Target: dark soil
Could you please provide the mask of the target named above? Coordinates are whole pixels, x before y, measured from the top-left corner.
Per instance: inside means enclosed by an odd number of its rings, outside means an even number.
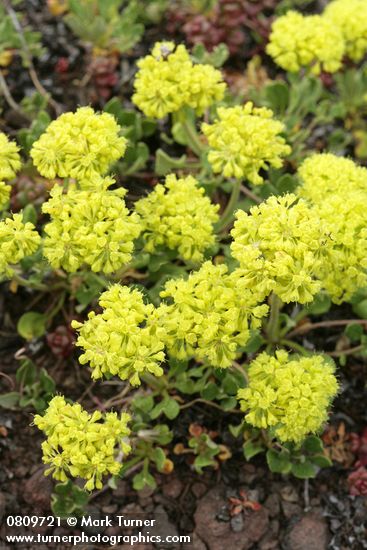
[[[168,476],[156,474],[158,488],[154,491],[147,489],[137,492],[132,489],[130,479],[120,480],[115,490],[105,489],[94,495],[86,511],[96,517],[123,515],[134,517],[156,516],[162,533],[187,534],[192,536],[193,548],[200,550],[221,550],[225,541],[227,549],[292,550],[320,550],[328,548],[335,550],[366,549],[367,499],[348,496],[347,479],[348,469],[342,464],[336,464],[333,468],[323,471],[307,483],[288,476],[281,476],[270,473],[263,458],[256,458],[247,464],[239,451],[216,471],[207,471],[202,475],[197,474],[183,458],[169,453],[175,464],[174,472]],[[41,465],[41,448],[42,436],[32,424],[32,411],[11,411],[2,409],[0,413],[1,484],[0,501],[0,516],[23,514],[47,515],[51,513],[50,500],[54,482],[43,474],[44,469]],[[335,405],[331,426],[337,426],[344,421],[348,431],[353,431],[366,424],[366,412],[356,404],[365,402],[366,393],[357,386],[362,380],[355,372],[353,376],[343,377],[343,391]],[[220,418],[208,406],[197,404],[180,419],[180,426],[175,428],[176,438],[187,431],[187,424],[195,421],[224,433],[224,441],[228,443],[231,437],[225,426],[234,420],[230,415]],[[58,389],[72,398],[78,399],[88,383],[87,369],[77,367],[73,360],[58,366],[61,371]],[[261,508],[255,511],[245,508],[236,515],[230,515],[233,508],[231,499],[240,497],[244,490],[249,501],[261,504]],[[13,380],[16,366],[11,353],[7,359],[3,354],[0,370]],[[96,400],[108,397],[109,387],[94,388],[90,395]],[[72,532],[62,527],[45,530],[43,534],[67,534]],[[51,373],[54,369],[52,357],[48,355],[46,367]],[[9,379],[2,379],[2,392],[9,391]],[[118,527],[107,527],[106,534],[118,534]],[[133,547],[147,550],[155,547],[148,544]],[[94,403],[87,397],[83,402],[87,408]]]

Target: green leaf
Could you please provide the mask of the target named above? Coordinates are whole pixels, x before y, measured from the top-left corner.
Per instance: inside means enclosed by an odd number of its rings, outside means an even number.
[[[288,106],[289,102],[289,89],[287,85],[283,82],[275,82],[266,86],[265,92],[265,96],[268,106],[277,114],[284,114]]]
[[[329,296],[324,293],[320,293],[315,296],[315,297],[314,301],[309,305],[304,309],[306,309],[308,313],[315,315],[320,315],[324,313],[328,312],[331,306],[331,300]]]
[[[213,458],[205,456],[206,455],[199,455],[201,456],[197,456],[194,461],[194,466],[200,471],[203,467],[212,466],[215,464],[215,460]]]
[[[243,448],[244,455],[246,459],[246,460],[250,460],[251,458],[264,451],[264,447],[260,443],[252,441],[253,440],[249,440],[244,443]]]
[[[195,45],[192,50],[192,54],[191,56],[194,62],[198,63],[209,64],[217,68],[221,68],[229,56],[229,50],[226,44],[221,43],[214,48],[212,52],[207,51],[202,43]]]
[[[195,385],[194,381],[188,378],[184,375],[183,374],[176,382],[176,387],[179,392],[186,394],[190,394],[194,393],[195,389]]]
[[[6,393],[0,395],[0,407],[7,409],[12,409],[16,407],[17,404],[18,406],[20,396],[19,392],[12,392]]]
[[[17,324],[17,330],[20,335],[27,340],[31,340],[35,338],[38,338],[44,335],[46,330],[46,319],[44,315],[40,313],[31,311],[26,313],[21,316]]]
[[[143,412],[144,413],[149,413],[152,409],[154,405],[154,399],[152,395],[147,396],[137,397],[132,401],[132,406],[135,410],[139,410]]]
[[[236,395],[238,390],[240,387],[235,377],[229,373],[227,373],[222,383],[222,388],[225,393],[231,395]]]
[[[218,387],[215,383],[211,382],[210,382],[203,388],[201,392],[201,396],[205,399],[210,401],[215,399],[217,396],[219,392],[219,388]]]
[[[157,121],[153,119],[147,118],[143,118],[142,121],[142,132],[144,137],[149,137],[154,134],[157,128]]]
[[[52,379],[44,368],[42,368],[40,372],[40,382],[43,392],[51,394],[55,392],[56,388],[56,385],[53,379]]]
[[[161,445],[166,445],[171,442],[173,438],[173,434],[172,433],[169,429],[167,425],[163,424],[159,424],[161,425],[156,425],[154,429],[158,433],[155,437],[155,441]]]
[[[134,146],[128,146],[124,157],[123,161],[119,163],[119,170],[121,174],[125,175],[130,175],[135,173],[143,169],[146,165],[150,154],[148,146],[144,142],[139,142],[134,144]]]
[[[31,222],[34,226],[37,222],[37,212],[33,204],[27,204],[24,208],[22,212],[23,216],[23,223]]]
[[[298,186],[298,182],[296,178],[295,177],[288,174],[284,174],[277,180],[276,185],[278,191],[282,194],[289,193],[293,193],[296,189]]]
[[[155,464],[158,470],[159,471],[163,471],[165,462],[166,460],[166,456],[162,448],[156,446],[150,456],[151,459]]]
[[[364,333],[363,328],[361,325],[354,323],[346,326],[345,331],[344,331],[346,335],[352,342],[359,341]]]
[[[278,452],[272,449],[269,449],[266,454],[267,463],[269,467],[272,472],[277,473],[286,474],[290,472],[292,467],[292,464],[289,459],[289,454],[282,451],[281,453]]]
[[[143,470],[137,474],[133,477],[133,486],[134,490],[138,491],[142,490],[145,486],[150,486],[148,487],[154,488],[156,487],[156,483],[154,477],[147,471]]]
[[[89,494],[69,480],[70,481],[56,484],[54,491],[51,497],[51,508],[54,514],[62,518],[65,518],[71,515],[79,516],[85,514],[85,508],[89,499]]]
[[[171,420],[177,417],[180,411],[180,407],[177,401],[173,399],[167,399],[166,401],[165,399],[165,404],[163,412],[164,412],[165,416]]]
[[[167,397],[164,399],[153,408],[150,415],[152,419],[156,419],[160,414],[164,413],[166,417],[170,419],[174,419],[179,413],[180,409],[179,404],[173,399]]]
[[[309,435],[305,440],[302,446],[304,450],[308,452],[309,453],[322,453],[323,451],[323,444],[320,438],[316,436],[312,435]]]
[[[252,331],[251,334],[250,338],[247,343],[244,350],[247,354],[256,353],[264,343],[265,341],[264,339],[259,332],[260,331]]]
[[[291,472],[295,477],[303,479],[313,478],[316,474],[316,470],[314,466],[311,462],[307,461],[303,463],[296,463],[292,464],[291,471]]]
[[[236,438],[238,438],[243,430],[243,423],[238,424],[237,426],[229,424],[228,428],[229,428],[230,433]]]
[[[155,171],[157,175],[165,175],[173,170],[183,168],[186,166],[187,156],[183,155],[179,158],[173,158],[171,157],[161,149],[158,149],[156,152]]]
[[[22,360],[16,372],[16,379],[18,383],[26,387],[31,385],[35,383],[37,379],[38,368],[33,361],[27,358]]]
[[[363,319],[367,319],[367,299],[365,299],[361,301],[360,302],[353,305],[353,310],[356,315],[360,318]]]
[[[331,460],[326,456],[323,454],[319,454],[321,455],[315,455],[311,457],[310,458],[311,462],[317,466],[321,468],[325,468],[330,467],[333,465],[332,460]]]
[[[172,135],[177,144],[184,145],[184,146],[188,145],[187,134],[181,122],[176,122],[172,127]]]
[[[223,399],[220,402],[221,405],[224,410],[228,410],[236,408],[237,404],[237,399],[234,397],[227,397]]]
[[[85,307],[90,304],[93,300],[99,296],[101,292],[105,287],[105,281],[96,274],[92,273],[86,273],[83,279],[82,283],[78,288],[75,293],[75,297],[78,301],[80,305]]]

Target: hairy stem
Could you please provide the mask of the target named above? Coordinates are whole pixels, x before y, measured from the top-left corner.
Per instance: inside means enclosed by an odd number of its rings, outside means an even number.
[[[28,121],[30,120],[28,116],[26,114],[16,102],[11,94],[6,81],[1,70],[0,71],[0,87],[1,91],[4,96],[5,99],[9,105],[14,111],[18,113]]]
[[[258,204],[262,203],[262,199],[258,197],[258,196],[245,186],[246,185],[241,184],[240,188],[241,192],[253,201]]]
[[[278,342],[279,338],[279,316],[282,303],[280,299],[276,294],[272,293],[269,300],[270,306],[270,311],[269,320],[266,328],[266,332],[268,339],[269,343],[274,343]]]
[[[30,77],[36,89],[46,100],[53,108],[57,115],[61,114],[62,110],[61,106],[52,98],[50,94],[43,86],[39,79],[34,66],[31,52],[30,51],[21,25],[19,21],[16,13],[13,9],[9,1],[5,0],[5,8],[10,18],[15,29],[19,36],[20,41],[22,45],[22,49],[27,59],[27,66]]]
[[[309,354],[307,350],[301,345],[297,343],[290,340],[284,339],[283,338],[280,342],[281,344],[294,350],[297,351],[303,355],[308,356]]]
[[[234,180],[231,194],[228,202],[219,222],[216,224],[215,229],[218,233],[219,232],[226,228],[233,220],[233,215],[239,198],[240,192],[241,180]]]
[[[185,132],[188,144],[194,153],[200,158],[206,147],[200,139],[199,135],[196,130],[195,125],[186,119],[182,122],[182,126]]]
[[[367,320],[355,319],[344,319],[340,320],[323,321],[315,323],[305,323],[294,329],[287,334],[288,338],[300,334],[304,334],[310,331],[320,328],[326,328],[342,326],[346,326],[350,324],[358,324],[367,327]]]

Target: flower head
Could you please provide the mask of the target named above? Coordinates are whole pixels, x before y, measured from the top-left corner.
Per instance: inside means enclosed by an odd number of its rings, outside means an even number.
[[[51,197],[42,207],[43,212],[50,214],[51,220],[45,227],[44,254],[54,268],[63,267],[66,271],[73,272],[85,265],[89,265],[92,271],[110,273],[116,271],[130,261],[134,246],[134,240],[139,236],[140,230],[139,218],[136,213],[129,214],[124,201],[125,189],[110,190],[102,187],[98,190],[78,190],[71,186],[65,195],[60,186],[55,185],[51,192]]]
[[[9,180],[15,177],[16,173],[21,167],[21,162],[19,152],[19,148],[14,141],[9,141],[7,137],[4,133],[0,132],[0,181],[5,180]]]
[[[236,278],[229,274],[225,265],[213,265],[209,262],[205,262],[198,271],[191,273],[188,279],[177,279],[168,281],[160,295],[166,300],[158,309],[158,315],[161,325],[164,329],[164,337],[167,348],[171,355],[180,359],[189,359],[193,357],[199,360],[203,360],[215,367],[229,367],[235,358],[239,347],[245,345],[250,336],[250,328],[257,328],[260,324],[260,319],[267,313],[268,309],[266,305],[258,306],[258,296],[246,288],[240,288],[237,284]]]
[[[215,102],[223,98],[224,92],[226,86],[219,71],[208,65],[194,65],[185,46],[181,45],[176,46],[171,42],[158,42],[153,48],[151,54],[139,60],[137,65],[139,69],[134,82],[135,92],[132,99],[135,104],[148,116],[156,118],[162,118],[168,114],[176,112],[186,105],[195,109],[198,114],[202,114],[204,110]]]
[[[82,408],[80,404],[67,404],[63,396],[56,396],[50,402],[44,416],[36,415],[34,419],[35,425],[44,432],[47,439],[42,445],[44,463],[50,465],[45,475],[52,473],[53,477],[60,481],[65,481],[70,477],[79,477],[86,480],[85,489],[89,491],[95,488],[102,489],[102,477],[109,474],[118,475],[122,464],[118,461],[118,454],[122,452],[125,457],[131,449],[127,439],[130,431],[127,425],[131,419],[129,415],[123,412],[119,417],[116,412],[102,413],[98,411],[90,414]]]
[[[242,409],[246,414],[245,418],[248,423],[256,427],[264,429],[269,428],[274,436],[283,442],[290,441],[301,443],[308,434],[319,431],[326,420],[329,406],[338,389],[338,384],[334,374],[335,367],[321,355],[290,359],[286,351],[282,350],[277,352],[275,357],[262,353],[251,363],[248,370],[249,380],[248,388],[239,390],[238,395]]]
[[[238,106],[227,108],[218,108],[218,120],[212,124],[203,123],[202,128],[203,132],[207,137],[210,149],[208,159],[215,173],[223,173],[224,177],[246,178],[254,185],[262,184],[265,179],[258,173],[263,169],[267,169],[271,166],[279,169],[282,165],[282,157],[290,153],[290,148],[285,142],[284,138],[279,135],[284,129],[283,124],[273,118],[273,112],[266,108],[256,108],[249,102],[242,106]]]
[[[29,222],[23,223],[22,213],[18,213],[0,222],[0,275],[12,276],[13,271],[10,266],[19,263],[23,258],[32,254],[36,251],[40,243],[41,239],[33,224]]]
[[[304,200],[297,201],[297,197],[291,193],[280,197],[271,196],[267,201],[250,209],[250,215],[241,210],[237,211],[235,224],[231,234],[233,238],[231,249],[233,257],[237,259],[240,265],[237,274],[248,284],[249,288],[256,288],[264,297],[273,292],[285,302],[295,302],[306,303],[312,301],[314,296],[320,289],[320,282],[316,280],[316,275],[323,258],[323,248],[327,240],[327,236],[317,215],[307,204]]]
[[[192,176],[178,179],[172,174],[167,176],[164,185],[158,184],[150,194],[136,203],[135,208],[141,219],[142,230],[145,243],[145,249],[149,252],[154,252],[161,246],[166,246],[170,249],[177,250],[183,259],[198,262],[202,260],[204,251],[214,244],[215,239],[213,231],[213,225],[218,219],[218,206],[211,203],[204,190]]]
[[[352,192],[367,192],[367,169],[356,164],[353,160],[337,156],[330,153],[325,153],[321,154],[315,154],[306,159],[299,168],[298,173],[302,182],[302,186],[298,190],[299,195],[315,203],[319,203],[328,199],[335,194],[344,195],[346,199]]]
[[[365,0],[334,0],[327,5],[324,13],[324,17],[338,28],[341,32],[345,41],[346,54],[353,60],[357,62],[361,60],[367,51],[367,5]]]
[[[113,116],[107,113],[95,113],[91,107],[81,107],[74,113],[64,113],[51,123],[38,140],[34,143],[30,153],[34,163],[41,175],[47,178],[53,179],[57,176],[63,178],[70,177],[78,180],[91,178],[105,174],[111,165],[125,154],[127,140],[119,135],[120,127],[116,122]]]
[[[293,11],[288,11],[285,15],[277,18],[273,24],[269,42],[266,51],[280,67],[291,72],[296,72],[305,67],[310,69],[315,75],[323,71],[334,73],[341,67],[345,46],[343,36],[339,28],[326,18],[318,15],[304,16],[300,13]]]
[[[330,237],[324,251],[326,260],[315,268],[318,277],[334,302],[338,303],[350,299],[356,290],[367,285],[367,213],[365,205],[367,200],[367,170],[357,165],[351,160],[338,157],[331,154],[322,154],[312,156],[303,163],[299,170],[299,174],[302,184],[298,190],[298,194],[307,200]]]
[[[0,210],[5,208],[5,207],[9,201],[11,188],[9,185],[5,184],[5,182],[1,181],[0,182]]]
[[[83,323],[73,321],[72,326],[78,330],[79,334],[76,344],[84,350],[78,361],[83,365],[89,362],[92,369],[92,378],[97,379],[106,374],[119,376],[123,380],[128,379],[132,385],[140,385],[140,375],[147,371],[157,376],[162,376],[163,370],[160,365],[164,358],[162,338],[162,329],[158,326],[156,310],[152,304],[144,304],[143,295],[138,290],[115,284],[100,296],[99,303],[103,310],[102,314],[89,313],[88,320]]]

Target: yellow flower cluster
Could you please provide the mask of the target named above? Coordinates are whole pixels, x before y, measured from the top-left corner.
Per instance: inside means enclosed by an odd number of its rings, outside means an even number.
[[[319,154],[311,157],[304,162],[298,171],[302,184],[298,191],[299,195],[308,200],[330,237],[325,252],[325,260],[317,268],[318,277],[334,302],[339,303],[349,299],[356,290],[367,285],[367,212],[366,208],[367,200],[367,170],[356,165],[353,161],[335,156],[331,154]]]
[[[102,477],[109,474],[117,475],[121,468],[118,456],[121,452],[126,456],[131,450],[127,437],[130,431],[127,425],[131,419],[129,415],[123,412],[119,418],[116,412],[102,413],[96,410],[92,415],[83,409],[80,404],[67,404],[63,396],[56,396],[51,400],[44,416],[36,415],[33,423],[46,435],[47,440],[42,443],[43,457],[43,463],[51,465],[44,475],[52,474],[55,479],[63,482],[68,480],[69,476],[83,478],[86,482],[84,488],[89,491],[102,488]]]
[[[272,26],[272,30],[266,51],[280,67],[291,72],[296,72],[303,68],[310,68],[312,73],[318,74],[322,71],[333,73],[340,69],[345,49],[343,35],[339,27],[325,17],[317,15],[305,16],[293,11],[288,11],[285,15],[276,19]]]
[[[248,372],[249,378],[249,386],[238,391],[242,411],[247,412],[245,419],[249,424],[262,429],[270,429],[270,433],[283,442],[290,441],[300,444],[308,434],[319,431],[323,424],[327,419],[329,406],[338,389],[338,384],[334,374],[334,366],[321,355],[290,359],[286,351],[282,350],[277,352],[275,357],[262,353],[250,364]]]
[[[19,147],[13,142],[8,140],[7,136],[4,133],[0,132],[0,181],[9,180],[15,177],[16,173],[21,167],[21,162],[19,152]]]
[[[0,221],[0,275],[12,276],[13,271],[10,266],[18,263],[26,256],[33,254],[37,249],[40,243],[41,239],[36,230],[33,224],[29,222],[23,224],[22,214],[15,214],[10,218]]]
[[[57,176],[63,178],[71,177],[79,180],[88,179],[105,174],[112,163],[116,161],[124,155],[127,141],[124,137],[119,136],[120,127],[116,122],[113,116],[107,113],[96,114],[91,107],[81,107],[74,113],[69,112],[63,114],[50,124],[47,129],[33,145],[30,153],[34,163],[41,175],[47,178],[53,179]]]
[[[354,61],[360,61],[367,52],[367,4],[365,0],[334,0],[327,5],[323,16],[330,21],[341,30],[345,41],[346,54]]]
[[[79,190],[71,185],[65,194],[60,186],[55,185],[51,191],[51,198],[43,204],[42,211],[50,215],[52,221],[45,226],[44,254],[54,269],[61,267],[67,271],[74,272],[84,265],[90,266],[92,271],[110,273],[116,271],[130,261],[134,246],[134,240],[140,235],[140,228],[139,219],[136,213],[129,214],[123,198],[127,190],[121,188],[114,190],[108,190],[108,186],[114,181],[106,177],[104,185],[100,189],[92,190]]]
[[[165,356],[163,351],[162,330],[157,323],[157,312],[153,305],[144,303],[143,296],[138,290],[116,284],[100,296],[99,303],[103,310],[102,314],[89,313],[87,322],[82,323],[73,320],[72,326],[80,331],[76,344],[85,351],[79,358],[81,365],[89,362],[92,369],[92,378],[97,379],[106,374],[119,376],[123,380],[129,379],[132,385],[140,385],[140,375],[147,371],[159,377],[164,373],[160,365]]]
[[[152,50],[151,54],[139,60],[137,64],[139,69],[134,82],[135,91],[132,100],[145,115],[155,118],[162,118],[168,114],[176,112],[186,105],[192,108],[201,115],[209,106],[223,98],[226,86],[219,71],[209,65],[200,64],[194,65],[185,46],[181,45],[176,46],[173,42],[157,42]]]
[[[278,168],[282,167],[282,157],[290,154],[291,149],[285,142],[284,138],[279,135],[284,129],[284,125],[273,118],[273,112],[266,108],[256,108],[249,102],[242,106],[237,106],[229,108],[218,108],[218,120],[212,124],[203,123],[202,128],[203,132],[207,137],[210,148],[208,159],[215,173],[221,173],[226,177],[245,178],[255,185],[264,183],[263,177],[259,174],[260,170],[271,167]]]
[[[4,182],[0,181],[0,210],[4,209],[7,204],[9,200],[10,196],[11,187]]]
[[[145,247],[148,252],[155,252],[159,247],[164,246],[177,251],[184,260],[196,262],[200,262],[206,249],[213,245],[215,241],[213,230],[213,225],[218,219],[217,213],[219,205],[213,205],[205,195],[204,189],[198,186],[198,181],[191,176],[178,179],[172,174],[167,176],[164,185],[158,184],[148,196],[138,201],[135,205],[136,212],[140,215]]]
[[[237,284],[236,276],[228,273],[227,267],[223,265],[213,265],[209,262],[205,262],[198,271],[194,272],[186,279],[171,280],[166,283],[165,288],[161,293],[161,297],[166,299],[166,303],[162,303],[157,310],[160,322],[165,331],[165,342],[171,355],[180,359],[196,358],[197,360],[206,361],[212,366],[224,368],[230,366],[235,358],[239,346],[245,345],[250,336],[250,328],[257,328],[261,323],[260,319],[267,314],[268,309],[266,305],[258,305],[258,296],[248,289]]]
[[[9,200],[11,187],[5,183],[5,180],[13,179],[21,166],[21,162],[19,152],[19,147],[13,142],[9,141],[7,137],[4,133],[0,132],[0,210],[5,207]]]
[[[314,296],[320,289],[320,282],[315,279],[319,267],[322,262],[323,248],[327,238],[319,219],[315,212],[310,208],[304,200],[297,201],[297,197],[291,193],[281,197],[271,196],[267,201],[250,209],[250,215],[241,210],[237,211],[235,224],[231,234],[234,240],[231,245],[232,256],[237,259],[240,265],[238,272],[249,288],[255,289],[264,298],[273,291],[284,302],[293,302],[306,303],[312,301]]]
[[[321,203],[336,194],[340,195],[342,194],[346,197],[352,192],[367,192],[367,169],[357,165],[350,159],[339,157],[330,153],[325,153],[321,154],[315,154],[305,160],[299,169],[298,173],[302,181],[302,186],[299,190],[299,194],[315,203]]]

